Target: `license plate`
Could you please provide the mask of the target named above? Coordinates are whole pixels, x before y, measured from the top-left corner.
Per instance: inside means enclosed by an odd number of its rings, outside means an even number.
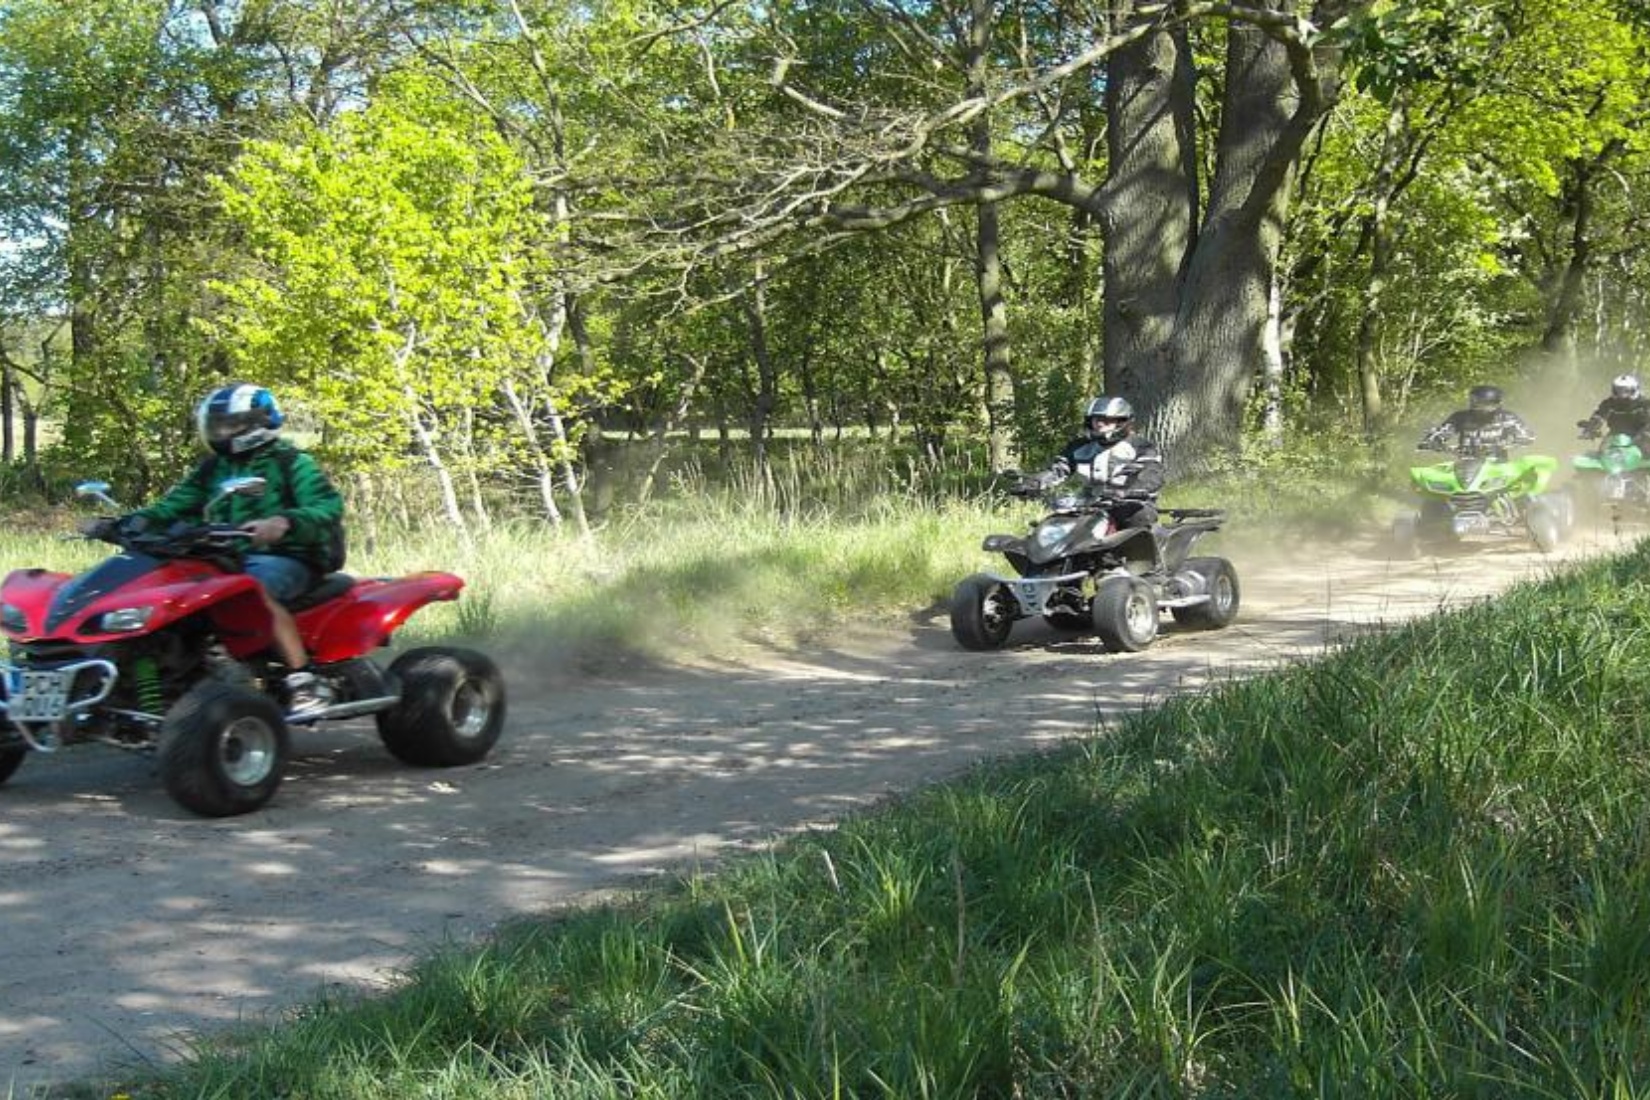
[[[71,677],[57,672],[25,671],[13,673],[9,686],[7,703],[9,716],[14,720],[37,721],[53,721],[61,718],[66,714]]]

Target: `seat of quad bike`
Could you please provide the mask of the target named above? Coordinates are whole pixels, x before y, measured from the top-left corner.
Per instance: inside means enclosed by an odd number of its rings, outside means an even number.
[[[340,572],[334,572],[321,577],[310,587],[296,597],[281,602],[289,611],[298,612],[322,603],[346,592],[355,584],[356,579],[351,575]]]

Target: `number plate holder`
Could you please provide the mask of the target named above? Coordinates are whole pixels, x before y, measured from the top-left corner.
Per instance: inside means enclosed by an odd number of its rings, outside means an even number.
[[[13,671],[9,678],[7,696],[8,712],[15,721],[56,721],[66,716],[73,675],[55,671]]]
[[[102,703],[111,693],[118,677],[118,670],[112,662],[102,659],[87,659],[50,668],[37,668],[0,662],[0,672],[5,688],[5,695],[0,704],[11,724],[16,727],[60,722],[71,715]],[[96,679],[78,681],[82,673],[95,673]]]

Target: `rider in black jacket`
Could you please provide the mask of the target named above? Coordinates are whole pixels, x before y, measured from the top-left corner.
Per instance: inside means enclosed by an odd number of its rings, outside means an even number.
[[[1594,438],[1604,432],[1611,435],[1624,434],[1631,436],[1642,451],[1650,455],[1650,400],[1642,395],[1639,378],[1633,374],[1621,374],[1612,379],[1611,394],[1602,401],[1589,418],[1577,423],[1587,438]]]
[[[1164,482],[1163,462],[1156,445],[1134,435],[1132,405],[1122,397],[1102,395],[1090,400],[1084,414],[1085,434],[1069,443],[1044,472],[1033,479],[1039,487],[1047,488],[1076,474],[1090,486],[1121,498],[1112,508],[1112,519],[1119,527],[1148,528],[1157,521],[1156,497]]]
[[[1502,407],[1503,395],[1499,387],[1492,385],[1477,385],[1468,392],[1468,408],[1456,411],[1426,434],[1420,443],[1424,450],[1429,445],[1435,449],[1447,442],[1458,449],[1465,445],[1475,446],[1505,457],[1507,448],[1534,442],[1534,433],[1520,416]]]

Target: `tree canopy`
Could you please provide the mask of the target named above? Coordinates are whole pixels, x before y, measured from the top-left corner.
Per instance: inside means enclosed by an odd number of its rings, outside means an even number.
[[[331,459],[362,474],[415,466],[437,471],[452,521],[484,511],[485,486],[502,485],[548,519],[580,508],[614,432],[663,442],[676,429],[742,429],[759,464],[773,432],[794,425],[819,442],[853,428],[903,436],[932,452],[974,448],[990,467],[1039,458],[1071,428],[1086,393],[1126,394],[1179,470],[1199,469],[1309,430],[1385,435],[1418,403],[1479,380],[1555,371],[1574,382],[1645,365],[1650,164],[1650,21],[1634,0],[1421,0],[1075,5],[1023,0],[823,0],[802,4],[452,0],[334,5],[214,0],[15,0],[0,11],[0,391],[13,415],[60,424],[61,453],[15,450],[8,416],[4,459],[40,468],[117,468],[143,492],[186,460],[189,401],[223,377],[255,377],[302,405]],[[629,493],[657,487],[645,470]]]

